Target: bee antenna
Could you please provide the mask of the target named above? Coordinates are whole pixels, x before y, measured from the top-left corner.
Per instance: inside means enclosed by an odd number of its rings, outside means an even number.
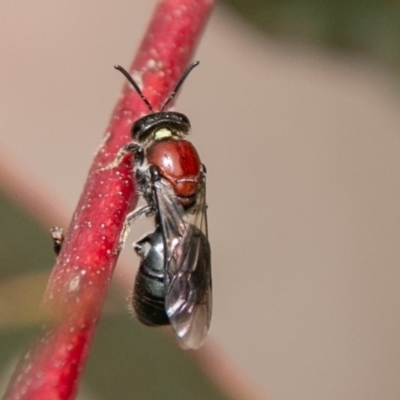
[[[188,75],[192,70],[194,68],[201,62],[197,61],[194,61],[194,62],[190,64],[184,72],[182,76],[173,90],[170,95],[164,103],[162,108],[161,111],[163,111],[170,102],[175,96],[177,92],[187,77]]]
[[[127,79],[132,85],[135,89],[143,101],[147,106],[151,112],[154,112],[154,110],[151,104],[147,98],[145,97],[137,84],[133,79],[129,73],[122,67],[119,65],[115,65],[114,68],[120,71]]]

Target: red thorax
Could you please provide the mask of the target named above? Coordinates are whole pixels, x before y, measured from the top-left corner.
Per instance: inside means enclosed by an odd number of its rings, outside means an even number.
[[[146,150],[146,156],[148,163],[155,165],[159,168],[160,175],[170,183],[180,203],[184,206],[188,206],[192,204],[196,195],[201,178],[201,164],[199,156],[193,145],[188,141],[181,139],[165,139],[153,142]]]

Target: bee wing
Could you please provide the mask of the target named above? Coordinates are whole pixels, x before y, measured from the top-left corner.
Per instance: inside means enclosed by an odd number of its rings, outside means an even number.
[[[208,242],[207,229],[205,190],[205,183],[203,182],[196,197],[196,203],[187,210],[180,205],[169,183],[162,179],[154,183],[158,207],[160,212],[159,216],[164,236],[164,248],[167,291],[165,301],[166,310],[173,328],[180,339],[184,348],[197,348],[201,346],[207,334],[210,325],[212,306],[211,275],[210,247]]]

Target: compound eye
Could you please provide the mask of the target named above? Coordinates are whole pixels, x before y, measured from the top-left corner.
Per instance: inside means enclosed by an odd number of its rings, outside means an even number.
[[[133,139],[139,139],[139,135],[142,130],[143,132],[143,130],[145,126],[145,121],[141,120],[143,119],[138,119],[133,125],[131,129],[131,135]]]
[[[187,116],[183,114],[180,115],[180,116],[183,123],[186,123],[184,124],[190,125],[190,122]]]
[[[134,123],[131,129],[131,135],[134,141],[143,142],[148,139],[149,135],[151,134],[154,129],[155,123],[158,120],[155,120],[155,116],[157,116],[157,114],[149,114],[139,119],[135,122]]]
[[[190,122],[188,118],[185,114],[179,113],[171,113],[171,122],[175,123],[179,125],[178,128],[186,134],[189,132],[190,128]]]

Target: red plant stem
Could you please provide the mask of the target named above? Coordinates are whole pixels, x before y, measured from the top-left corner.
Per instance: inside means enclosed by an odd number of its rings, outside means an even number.
[[[81,373],[85,363],[116,261],[119,235],[126,215],[138,203],[131,171],[131,161],[128,156],[116,169],[99,171],[99,167],[105,165],[114,159],[116,152],[129,141],[131,124],[139,117],[149,111],[135,91],[126,85],[112,116],[106,135],[106,140],[95,158],[82,194],[65,239],[64,245],[50,277],[44,300],[44,304],[51,317],[38,342],[19,363],[4,397],[5,400],[16,399],[42,400],[71,399],[75,397]],[[143,88],[143,92],[155,109],[159,109],[162,103],[175,85],[191,58],[214,4],[214,0],[164,0],[157,6],[151,22],[131,69],[134,78]]]

